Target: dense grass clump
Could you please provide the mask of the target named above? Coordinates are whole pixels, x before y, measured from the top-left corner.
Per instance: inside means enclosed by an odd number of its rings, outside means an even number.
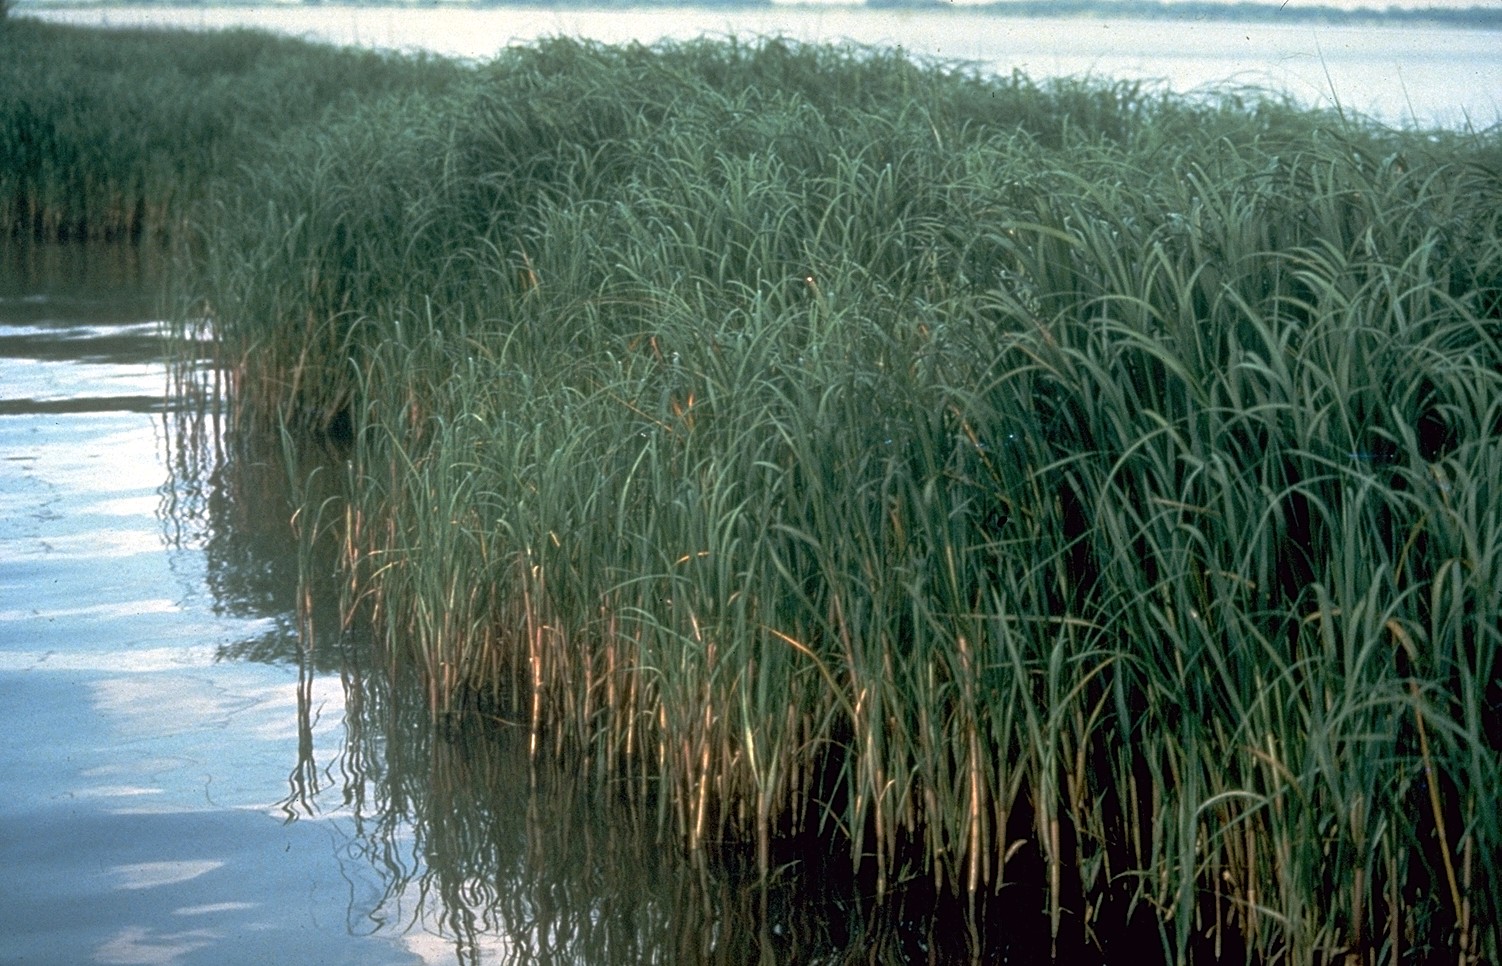
[[[0,26],[0,231],[9,236],[45,240],[137,239],[163,236],[178,226],[188,201],[198,196],[209,177],[233,173],[265,139],[345,110],[353,103],[394,89],[436,89],[458,77],[460,65],[437,59],[331,48],[248,30],[198,34],[167,30],[91,30],[11,17]]]
[[[1237,958],[1494,959],[1498,916],[1502,587],[1502,146],[1496,133],[1404,132],[1253,96],[1191,101],[1130,85],[981,77],[894,57],[775,41],[608,48],[560,40],[508,52],[450,92],[381,100],[293,136],[201,211],[201,291],[240,384],[243,413],[351,435],[351,495],[340,511],[351,597],[425,674],[434,711],[485,710],[526,723],[536,753],[571,752],[654,803],[692,851],[745,841],[768,872],[784,843],[821,836],[882,888],[917,874],[961,895],[1013,888],[1063,950],[1153,928],[1172,958],[1212,947]]]
[[[307,507],[300,521],[333,521],[342,542],[349,617],[367,619],[424,679],[435,714],[475,711],[523,723],[535,755],[568,753],[645,805],[697,855],[744,844],[762,876],[816,837],[881,891],[917,876],[971,902],[995,892],[1063,955],[1149,930],[1170,958],[1404,961],[1498,959],[1502,638],[1502,143],[1497,132],[1402,132],[1249,94],[1190,100],[1127,84],[984,77],[889,55],[769,40],[610,48],[556,39],[462,70],[348,54],[365,78],[336,113],[277,85],[297,45],[230,34],[248,69],[206,115],[189,66],[163,67],[143,101],[192,115],[179,123],[127,123],[97,163],[69,125],[109,127],[88,84],[26,76],[27,96],[5,101],[9,131],[2,198],[11,230],[45,237],[144,232],[192,200],[193,292],[233,377],[240,420],[317,430],[349,448],[350,496]],[[273,143],[203,132],[240,124],[281,134]]]

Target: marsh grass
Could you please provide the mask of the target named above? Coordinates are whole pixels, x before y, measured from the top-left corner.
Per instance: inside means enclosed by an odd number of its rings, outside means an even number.
[[[508,52],[449,89],[373,100],[288,135],[197,209],[197,287],[235,380],[238,419],[351,436],[349,498],[337,511],[351,614],[373,621],[397,658],[419,668],[435,715],[483,714],[524,727],[534,756],[566,755],[651,808],[693,856],[739,849],[768,877],[789,842],[822,842],[882,894],[917,877],[972,904],[998,894],[1041,922],[1060,957],[1143,931],[1160,937],[1166,959],[1497,960],[1500,616],[1502,152],[1495,132],[1400,132],[1242,92],[1191,101],[1132,85],[981,77],[877,52],[728,40],[617,49],[559,39]]]
[[[432,58],[338,49],[244,29],[214,33],[143,29],[93,30],[12,17],[3,21],[0,66],[0,227],[8,236],[41,240],[161,240],[181,227],[186,208],[212,177],[232,175],[267,139],[338,114],[354,102],[397,90],[435,90],[459,76],[460,65]]]

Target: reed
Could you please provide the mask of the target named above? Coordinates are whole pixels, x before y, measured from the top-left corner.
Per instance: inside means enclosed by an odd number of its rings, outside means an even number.
[[[339,516],[351,612],[369,617],[400,660],[420,669],[435,714],[485,713],[525,727],[534,756],[578,755],[597,778],[627,787],[697,856],[743,846],[766,877],[789,841],[822,841],[883,893],[918,876],[969,902],[1013,896],[1065,956],[1147,930],[1172,959],[1497,959],[1497,739],[1502,388],[1502,150],[1497,131],[1403,132],[1241,91],[1191,101],[1132,85],[987,77],[871,51],[732,40],[615,48],[559,39],[508,52],[446,90],[379,99],[285,137],[198,210],[198,288],[238,381],[240,419],[351,431],[350,492]]]

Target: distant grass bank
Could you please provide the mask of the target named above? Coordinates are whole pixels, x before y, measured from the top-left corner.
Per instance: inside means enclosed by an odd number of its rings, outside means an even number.
[[[920,876],[963,899],[1000,893],[1016,927],[1078,957],[1157,937],[1169,959],[1403,962],[1498,960],[1502,755],[1502,132],[1403,131],[1242,94],[1197,102],[1106,81],[1044,83],[917,66],[895,55],[765,40],[614,48],[555,39],[471,67],[376,57],[335,109],[253,117],[160,207],[193,256],[189,288],[231,371],[242,424],[285,425],[347,446],[350,496],[301,511],[341,541],[351,619],[375,621],[396,659],[424,674],[435,714],[480,713],[521,723],[538,755],[570,754],[645,803],[692,853],[742,844],[767,875],[813,841],[860,868],[879,892]],[[312,58],[365,56],[312,49],[266,62],[268,90]],[[52,42],[85,56],[98,35],[78,30]],[[269,39],[236,33],[201,41],[251,48]],[[43,91],[51,69],[6,67]],[[108,121],[37,98],[40,113]],[[167,94],[141,102],[169,114],[185,105]]]
[[[159,239],[180,226],[188,200],[202,196],[209,178],[232,174],[265,140],[338,113],[355,102],[395,90],[434,90],[459,77],[460,66],[439,59],[324,47],[260,32],[194,33],[170,30],[100,30],[53,25],[14,16],[0,22],[0,201],[0,231],[10,236],[40,240]]]

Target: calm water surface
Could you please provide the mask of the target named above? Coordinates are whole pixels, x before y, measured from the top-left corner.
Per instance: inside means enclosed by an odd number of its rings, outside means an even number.
[[[285,513],[257,521],[258,506],[245,507],[231,526],[213,515],[221,480],[184,476],[184,449],[208,442],[168,402],[164,347],[155,309],[157,275],[138,253],[122,249],[47,247],[4,251],[0,266],[0,730],[7,738],[0,746],[0,959],[9,963],[133,963],[286,962],[288,950],[306,949],[307,962],[405,963],[418,960],[397,936],[358,921],[384,886],[368,867],[333,859],[354,833],[341,802],[315,797],[294,811],[290,777],[299,762],[299,695],[321,706],[318,725],[301,729],[303,738],[340,749],[343,695],[338,679],[300,674],[295,662],[230,660],[237,651],[296,654],[293,557],[261,554],[266,538],[285,544]],[[202,452],[191,455],[209,475],[229,467],[201,462]]]
[[[341,43],[426,50],[485,59],[508,45],[559,34],[619,42],[734,34],[745,36],[777,34],[808,40],[898,46],[917,55],[970,61],[1003,74],[1019,68],[1034,78],[1087,75],[1160,82],[1182,93],[1213,85],[1249,85],[1282,91],[1309,105],[1342,107],[1398,124],[1487,127],[1502,120],[1502,32],[1408,26],[1328,26],[1303,22],[1146,21],[1115,18],[1005,18],[954,9],[939,11],[869,10],[847,5],[729,11],[707,9],[549,10],[545,8],[330,7],[301,6],[33,9],[34,14],[71,22],[122,26],[148,24],[203,28],[254,26]]]

